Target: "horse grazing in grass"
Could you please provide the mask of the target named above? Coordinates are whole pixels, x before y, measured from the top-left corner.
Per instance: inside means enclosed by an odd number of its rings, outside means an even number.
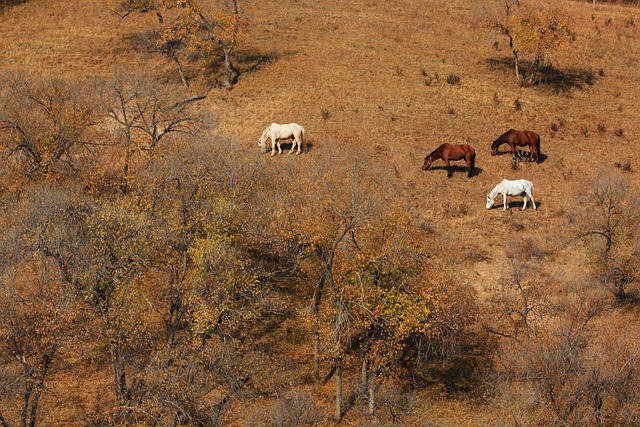
[[[471,178],[475,164],[475,156],[476,154],[474,148],[469,145],[465,144],[456,145],[444,143],[431,153],[425,157],[422,169],[427,170],[431,168],[432,164],[435,160],[441,159],[445,162],[448,173],[447,176],[449,178],[453,175],[450,163],[451,160],[459,160],[464,159],[468,167],[468,177]]]
[[[306,143],[304,138],[305,132],[304,127],[296,123],[282,124],[272,123],[264,129],[258,142],[258,144],[264,154],[267,150],[266,142],[270,137],[271,141],[271,156],[275,156],[275,148],[277,144],[279,154],[282,154],[280,140],[293,139],[291,150],[289,154],[293,152],[297,144],[297,154],[300,154],[302,145]]]
[[[520,154],[516,148],[516,146],[524,147],[529,146],[530,150],[529,159],[531,161],[539,162],[540,148],[540,138],[537,133],[530,131],[520,131],[511,129],[498,137],[491,145],[491,155],[495,155],[501,144],[508,144],[511,150],[512,156],[515,158],[521,158]]]
[[[486,197],[486,208],[491,209],[494,204],[494,200],[499,194],[503,194],[503,211],[508,210],[507,196],[523,196],[523,205],[522,210],[525,210],[527,205],[527,196],[531,201],[534,211],[537,209],[533,195],[533,184],[529,181],[522,179],[513,181],[504,179],[497,185],[496,185]]]

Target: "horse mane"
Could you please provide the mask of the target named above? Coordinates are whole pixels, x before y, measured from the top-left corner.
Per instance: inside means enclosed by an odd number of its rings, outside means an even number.
[[[429,154],[425,157],[429,157],[433,155],[444,147],[447,143],[443,143]]]
[[[271,125],[267,125],[263,130],[261,135],[261,139],[264,139],[266,136],[269,130]]]

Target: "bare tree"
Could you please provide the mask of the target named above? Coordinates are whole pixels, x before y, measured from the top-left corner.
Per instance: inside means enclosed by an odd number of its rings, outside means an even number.
[[[73,223],[66,208],[70,207],[71,197],[63,191],[40,188],[37,194],[32,191],[25,193],[21,201],[13,205],[13,211],[24,215],[25,220],[9,220],[0,242],[0,255],[2,259],[0,278],[0,362],[5,366],[17,365],[16,369],[7,370],[15,374],[11,380],[0,384],[0,396],[19,396],[20,403],[19,418],[22,426],[35,427],[41,407],[41,398],[47,389],[45,385],[55,364],[66,359],[74,345],[82,316],[79,299],[74,286],[68,279],[69,267],[63,260],[68,260],[65,245],[70,243],[66,238],[73,235]],[[61,251],[49,251],[50,245],[57,244]],[[8,421],[3,419],[1,424],[8,425]],[[8,402],[11,409],[13,402]]]
[[[39,174],[46,175],[53,174],[64,175],[75,170],[93,143],[91,133],[96,122],[92,101],[83,90],[81,86],[61,79],[44,79],[40,81],[30,81],[21,76],[4,75],[3,79],[10,81],[0,93],[0,146],[7,160],[12,160],[31,176]]]
[[[116,126],[115,144],[121,150],[122,162],[122,170],[125,190],[132,177],[131,166],[136,157],[142,157],[143,161],[153,157],[161,141],[171,134],[197,132],[196,124],[198,120],[190,113],[189,108],[193,102],[203,99],[204,95],[185,99],[181,99],[160,91],[152,82],[144,77],[140,78],[129,76],[119,75],[113,81],[105,83],[100,89],[104,111],[109,120]]]
[[[622,300],[627,297],[626,286],[637,279],[640,272],[640,245],[636,237],[637,230],[640,223],[640,198],[629,185],[624,177],[618,173],[601,170],[595,181],[591,184],[584,207],[574,222],[579,228],[576,232],[578,237],[586,243],[592,255],[592,261],[597,277],[604,286],[612,289],[617,299]]]

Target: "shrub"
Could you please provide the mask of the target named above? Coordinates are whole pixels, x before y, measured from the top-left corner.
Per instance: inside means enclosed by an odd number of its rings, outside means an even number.
[[[514,107],[516,111],[518,111],[522,110],[522,104],[520,100],[518,99],[517,98],[514,102]]]
[[[447,78],[447,83],[451,85],[459,85],[461,84],[461,80],[459,76],[455,75],[449,75]]]

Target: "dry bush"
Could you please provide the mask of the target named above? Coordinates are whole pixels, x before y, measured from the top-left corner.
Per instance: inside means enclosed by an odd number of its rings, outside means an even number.
[[[307,393],[295,393],[291,396],[278,399],[278,401],[274,403],[272,408],[269,412],[270,425],[277,427],[313,426],[323,422],[324,418],[320,413],[319,409],[313,396]]]
[[[9,173],[28,178],[49,177],[71,177],[80,169],[84,167],[85,156],[90,155],[95,133],[96,115],[93,106],[95,102],[91,93],[79,83],[57,78],[29,79],[22,75],[4,73],[2,77],[4,86],[0,86],[0,148],[3,160],[3,167]]]
[[[37,425],[43,414],[51,413],[50,401],[43,396],[52,392],[59,393],[58,384],[48,384],[52,374],[65,365],[71,364],[77,355],[82,329],[86,328],[81,300],[70,276],[72,269],[73,253],[82,247],[77,240],[82,238],[77,232],[76,224],[77,220],[74,195],[65,189],[39,188],[24,192],[19,200],[12,200],[11,211],[19,216],[6,220],[3,235],[0,239],[0,256],[2,260],[0,271],[0,370],[1,374],[0,387],[0,418],[5,425]]]
[[[629,185],[625,177],[616,172],[601,170],[596,179],[592,183],[579,212],[573,212],[570,217],[575,235],[586,243],[595,275],[602,285],[613,292],[618,300],[624,300],[627,296],[625,288],[628,284],[637,280],[640,270],[638,259],[640,248],[638,241],[635,237],[640,219],[640,197]]]
[[[452,85],[456,86],[461,84],[461,80],[459,76],[457,75],[451,74],[453,75],[448,75],[446,80],[449,85]]]
[[[632,346],[624,329],[610,330],[606,322],[599,322],[605,312],[605,297],[598,286],[576,285],[560,298],[549,299],[544,293],[534,294],[519,288],[520,304],[506,304],[522,309],[516,309],[518,324],[524,325],[527,334],[505,334],[496,357],[496,370],[492,384],[496,404],[504,411],[504,416],[519,425],[561,424],[577,426],[592,422],[596,425],[602,425],[603,418],[617,415],[606,411],[604,403],[613,398],[619,406],[620,422],[634,422],[638,415],[633,400],[639,391],[637,385],[638,347]]]

